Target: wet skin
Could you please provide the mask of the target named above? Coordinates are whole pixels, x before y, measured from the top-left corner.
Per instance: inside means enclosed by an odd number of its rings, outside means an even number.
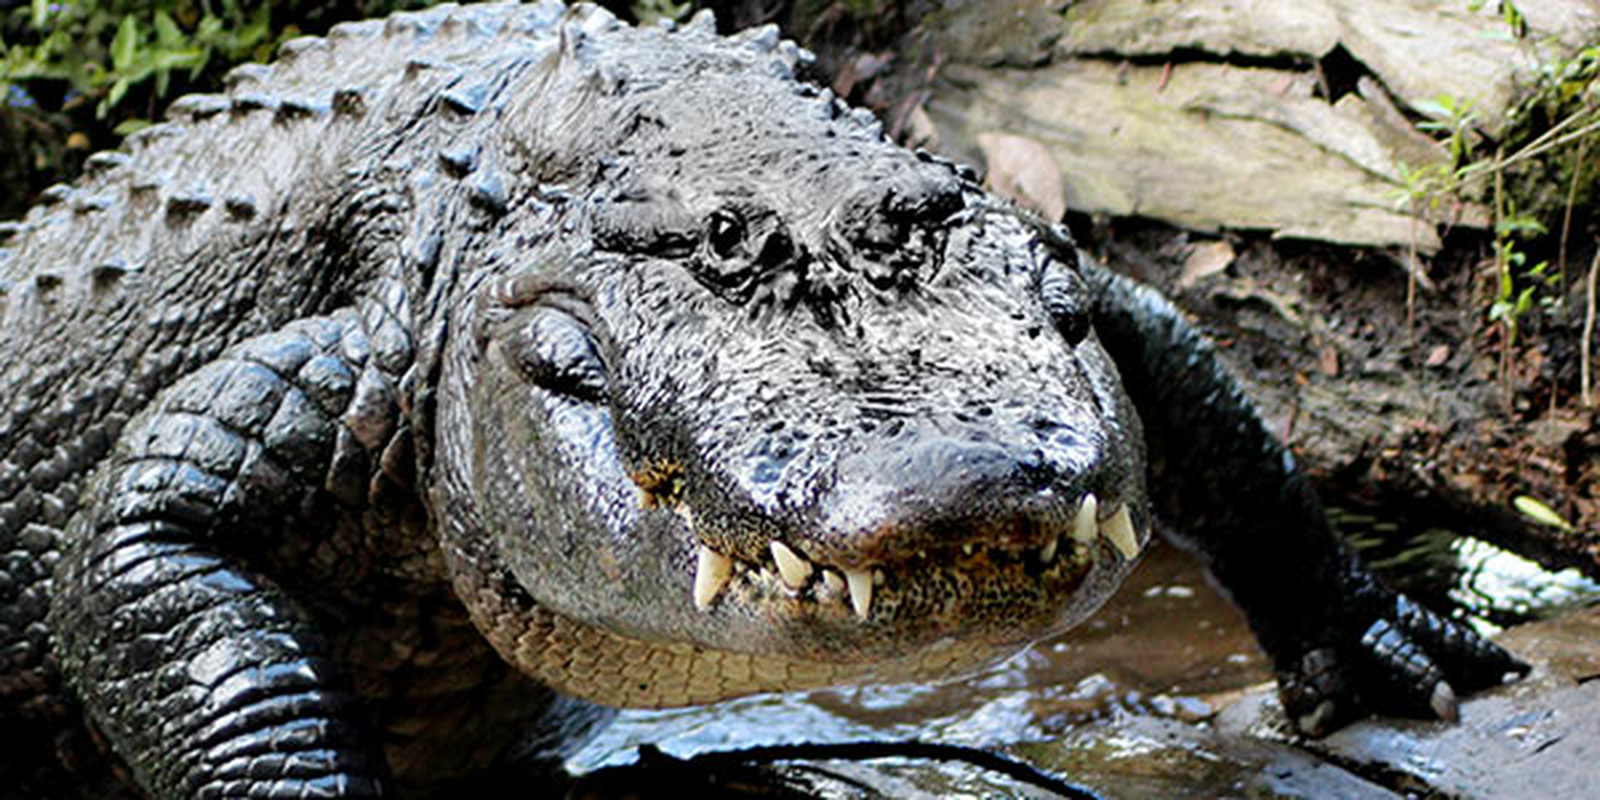
[[[1289,716],[1314,733],[1368,710],[1453,716],[1455,691],[1490,686],[1521,666],[1497,648],[1377,585],[1332,536],[1311,489],[1200,336],[1160,297],[1079,257],[1066,233],[985,194],[965,169],[893,146],[867,116],[791,75],[800,54],[769,30],[719,39],[706,19],[681,31],[626,29],[596,10],[544,5],[410,14],[290,47],[280,64],[243,73],[229,97],[183,100],[173,127],[149,134],[51,207],[36,209],[0,253],[6,293],[0,383],[17,388],[0,454],[0,550],[28,554],[6,563],[4,723],[72,727],[80,710],[154,796],[320,791],[357,796],[396,786],[421,794],[499,759],[552,757],[605,717],[597,705],[667,706],[848,681],[934,679],[973,670],[1083,620],[1114,590],[1150,536],[1152,512],[1169,519],[1241,605],[1277,668]]]

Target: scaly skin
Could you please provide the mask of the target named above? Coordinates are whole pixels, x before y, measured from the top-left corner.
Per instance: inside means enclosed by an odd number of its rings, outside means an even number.
[[[0,721],[9,742],[30,729],[38,770],[10,768],[24,793],[60,790],[61,770],[99,761],[81,739],[80,713],[132,780],[152,796],[427,794],[500,761],[537,762],[576,742],[615,705],[666,706],[845,681],[935,678],[971,670],[1086,618],[1125,575],[1150,531],[1141,415],[1152,440],[1156,507],[1185,531],[1241,605],[1278,665],[1290,713],[1313,732],[1368,709],[1452,714],[1454,687],[1484,687],[1519,665],[1502,652],[1379,587],[1341,550],[1307,485],[1197,335],[1158,297],[1077,258],[1064,235],[985,195],[963,169],[892,146],[869,119],[791,75],[801,54],[769,29],[719,39],[706,16],[682,31],[626,29],[601,12],[549,4],[410,13],[289,44],[275,66],[239,69],[226,96],[193,98],[25,220],[0,245],[0,380],[10,396],[0,426]]]

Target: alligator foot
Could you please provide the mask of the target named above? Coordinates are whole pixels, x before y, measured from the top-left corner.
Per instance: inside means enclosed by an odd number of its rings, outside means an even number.
[[[1458,622],[1437,615],[1403,595],[1380,590],[1384,598],[1378,604],[1357,604],[1349,611],[1333,610],[1335,642],[1310,649],[1285,666],[1281,661],[1277,677],[1284,710],[1301,733],[1320,736],[1367,712],[1393,713],[1452,721],[1459,719],[1457,692],[1469,693],[1494,686],[1528,673],[1528,665]],[[1375,606],[1378,614],[1367,612]]]

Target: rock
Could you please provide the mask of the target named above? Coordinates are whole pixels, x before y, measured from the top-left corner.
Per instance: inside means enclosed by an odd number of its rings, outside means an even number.
[[[1058,742],[1018,746],[1016,754],[1106,798],[1203,798],[1226,797],[1332,798],[1396,798],[1400,796],[1353,773],[1282,743],[1229,735],[1174,720],[1124,714],[1101,725],[1080,728]]]
[[[1435,232],[1395,206],[1395,191],[1401,182],[1397,157],[1369,121],[1381,117],[1355,94],[1332,106],[1313,96],[1315,81],[1311,74],[1203,63],[1156,67],[1127,67],[1102,60],[1065,62],[1034,70],[989,70],[954,64],[944,72],[953,84],[933,97],[927,106],[946,148],[956,147],[969,159],[979,154],[971,145],[979,133],[1005,132],[1038,140],[1051,149],[1062,169],[1067,206],[1079,212],[1153,217],[1196,230],[1215,231],[1223,227],[1272,230],[1276,235],[1362,245],[1393,245],[1415,241],[1426,252],[1439,246]]]
[[[977,137],[1009,134],[1037,140],[1052,150],[1064,176],[1067,207],[1077,212],[1152,217],[1196,230],[1261,229],[1279,236],[1432,252],[1440,246],[1434,223],[1485,227],[1487,216],[1479,207],[1442,208],[1425,223],[1417,220],[1406,177],[1448,158],[1410,119],[1447,114],[1440,96],[1471,105],[1471,126],[1493,137],[1503,131],[1518,83],[1533,80],[1539,65],[1593,40],[1600,29],[1600,0],[1526,0],[1518,3],[1527,27],[1519,38],[1494,4],[1432,3],[1419,0],[1309,0],[1290,4],[1265,0],[1209,0],[1156,4],[1138,0],[1083,0],[1059,12],[1060,2],[1010,0],[991,13],[992,22],[977,21],[969,3],[950,0],[943,15],[928,22],[949,61],[928,110],[945,148],[969,159],[988,154]],[[1028,28],[1011,49],[997,49],[995,43],[1025,20]],[[1024,56],[1054,43],[1049,64]]]
[[[1456,797],[1579,797],[1593,794],[1600,737],[1600,681],[1591,680],[1600,674],[1600,610],[1597,606],[1561,619],[1522,626],[1497,638],[1509,648],[1536,664],[1535,672],[1523,681],[1471,697],[1462,702],[1459,724],[1380,718],[1361,721],[1320,740],[1294,740],[1307,753],[1367,775],[1386,775],[1386,783],[1422,795]],[[1270,688],[1263,689],[1224,711],[1215,726],[1221,734],[1273,741],[1285,741]]]
[[[1065,16],[1065,33],[1057,48],[1063,54],[1158,57],[1188,50],[1220,56],[1324,58],[1341,46],[1413,111],[1421,111],[1441,94],[1474,101],[1477,125],[1492,135],[1501,131],[1518,82],[1532,79],[1539,63],[1565,49],[1589,45],[1600,26],[1600,4],[1591,0],[1518,0],[1516,7],[1526,21],[1526,33],[1517,38],[1497,3],[1441,3],[1422,0],[1303,0],[1294,4],[1260,0],[1188,0],[1158,14],[1143,0],[1090,0],[1074,3]]]

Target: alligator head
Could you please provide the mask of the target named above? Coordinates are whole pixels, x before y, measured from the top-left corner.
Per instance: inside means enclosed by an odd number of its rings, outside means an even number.
[[[531,74],[521,107],[508,112],[504,150],[518,173],[545,181],[540,204],[498,238],[528,244],[479,271],[454,307],[442,395],[438,456],[458,570],[499,564],[527,613],[549,615],[516,636],[498,635],[501,652],[554,686],[610,704],[665,705],[844,680],[926,678],[971,669],[1071,626],[1095,610],[1125,574],[1149,530],[1140,426],[1088,319],[1089,296],[1065,235],[984,194],[962,168],[891,145],[869,119],[791,76],[769,31],[723,41],[695,32],[618,31],[641,41],[573,40]],[[689,677],[671,692],[642,663],[675,659]],[[620,662],[621,681],[594,681],[596,659]]]

